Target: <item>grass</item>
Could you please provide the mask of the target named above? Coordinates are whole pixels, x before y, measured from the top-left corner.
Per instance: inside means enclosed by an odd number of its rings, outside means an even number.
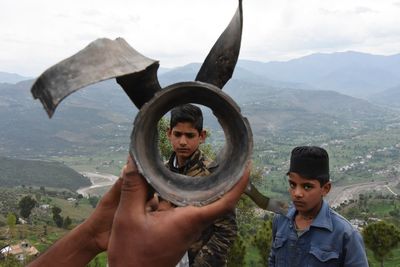
[[[380,201],[370,201],[369,200],[368,205],[369,212],[375,214],[373,215],[380,218],[383,217],[388,216],[389,212],[393,210],[394,210],[394,206],[389,204],[393,202],[390,200],[382,200]]]
[[[101,196],[103,195],[112,187],[110,186],[103,186],[105,187],[100,187],[91,189],[87,192],[91,195]]]
[[[97,154],[93,157],[88,157],[84,156],[80,157],[66,157],[68,156],[60,157],[54,157],[53,160],[61,161],[68,166],[80,172],[96,172],[109,173],[115,175],[119,175],[123,166],[126,162],[128,151],[123,150],[125,151],[111,152],[104,154]]]
[[[64,217],[69,216],[73,221],[78,222],[80,222],[87,218],[92,212],[94,210],[92,206],[90,205],[86,199],[82,199],[79,203],[78,207],[75,207],[75,202],[71,202],[63,199],[57,198],[53,198],[52,196],[51,201],[51,205],[54,206],[60,207],[62,211],[60,215]]]
[[[399,267],[400,265],[400,247],[395,248],[397,249],[392,250],[392,255],[390,256],[385,260],[384,261],[384,266],[387,267]],[[372,251],[371,252],[368,248],[367,250],[367,254],[370,265],[369,267],[379,267],[381,266],[379,262],[374,258]]]
[[[245,259],[245,266],[259,266],[260,264],[261,257],[259,253],[259,252],[256,247],[252,246],[248,246],[247,249],[247,251]]]
[[[86,266],[91,267],[106,267],[107,265],[107,253],[105,252],[103,252],[99,254]]]

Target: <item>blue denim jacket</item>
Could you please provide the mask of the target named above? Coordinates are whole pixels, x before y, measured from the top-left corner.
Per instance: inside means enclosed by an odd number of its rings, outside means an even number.
[[[326,267],[330,266],[359,267],[368,267],[368,263],[362,238],[359,232],[344,218],[332,210],[324,200],[321,209],[313,221],[308,230],[298,237],[294,222],[296,211],[294,207],[290,208],[286,216],[280,215],[275,216],[273,222],[273,241],[271,251],[269,258],[269,267],[305,267],[309,266],[316,267],[321,266]]]

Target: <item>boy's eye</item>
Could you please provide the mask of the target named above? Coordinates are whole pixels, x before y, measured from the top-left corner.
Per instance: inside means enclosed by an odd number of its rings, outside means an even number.
[[[175,137],[181,137],[182,135],[183,134],[179,132],[175,132],[173,133]]]
[[[187,138],[191,139],[195,137],[195,134],[193,133],[187,133],[185,134]]]
[[[306,184],[304,186],[305,191],[306,190],[310,190],[314,187],[312,185]]]
[[[296,185],[294,183],[290,182],[289,181],[289,185],[291,189],[295,188]]]

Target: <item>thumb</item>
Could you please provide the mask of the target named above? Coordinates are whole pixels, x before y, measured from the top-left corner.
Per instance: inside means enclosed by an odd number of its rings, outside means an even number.
[[[251,164],[247,162],[246,168],[242,176],[235,186],[218,200],[208,205],[199,208],[200,212],[199,213],[202,217],[204,222],[209,223],[220,217],[222,215],[234,209],[237,203],[248,184],[249,180]]]
[[[118,210],[121,209],[125,212],[127,212],[130,214],[144,214],[145,210],[147,193],[147,184],[142,175],[138,171],[136,165],[130,156],[128,156],[127,164],[123,167],[122,175],[123,183],[122,181],[121,196]]]

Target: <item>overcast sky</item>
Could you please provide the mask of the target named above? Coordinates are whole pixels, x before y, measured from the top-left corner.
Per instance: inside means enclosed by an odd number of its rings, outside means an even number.
[[[160,61],[161,67],[175,67],[194,62],[202,62],[212,46],[229,22],[237,7],[237,0],[98,0],[94,1],[80,0],[59,1],[55,0],[5,0],[0,2],[0,71],[16,73],[27,76],[37,76],[50,66],[75,53],[96,39],[102,37],[113,39],[121,36],[134,48],[146,56]],[[243,0],[244,22],[241,51],[239,59],[248,59],[266,62],[287,60],[317,52],[337,52],[350,50],[382,55],[390,55],[400,53],[400,0]]]

